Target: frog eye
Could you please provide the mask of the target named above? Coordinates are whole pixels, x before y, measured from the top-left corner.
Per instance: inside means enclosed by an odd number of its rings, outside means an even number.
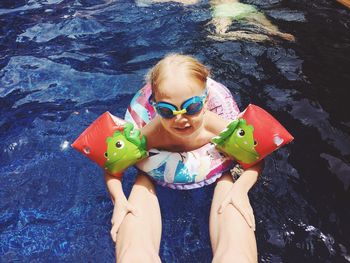
[[[122,149],[124,146],[124,142],[120,140],[118,141],[117,141],[115,145],[117,147],[115,148]]]
[[[245,131],[242,129],[238,129],[237,134],[238,137],[243,137],[245,135]]]

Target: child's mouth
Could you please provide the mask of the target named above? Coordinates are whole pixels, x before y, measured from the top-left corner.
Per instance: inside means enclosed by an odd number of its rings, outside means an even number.
[[[187,131],[191,128],[190,124],[189,126],[181,127],[174,127],[174,128],[176,131],[183,132]]]

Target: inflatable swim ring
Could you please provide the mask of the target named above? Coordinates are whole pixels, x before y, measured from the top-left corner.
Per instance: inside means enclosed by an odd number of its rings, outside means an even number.
[[[154,149],[149,149],[149,157],[137,163],[136,167],[150,176],[160,185],[176,189],[184,190],[198,188],[212,183],[224,173],[233,167],[234,162],[229,158],[217,151],[214,144],[209,143],[195,150],[187,152],[175,152],[161,151]],[[235,120],[240,112],[230,92],[225,86],[209,78],[207,79],[208,97],[207,108],[228,120]],[[150,85],[147,85],[136,93],[129,106],[124,119],[140,128],[144,126],[154,118],[156,113],[153,107],[149,104],[148,100],[152,93]]]

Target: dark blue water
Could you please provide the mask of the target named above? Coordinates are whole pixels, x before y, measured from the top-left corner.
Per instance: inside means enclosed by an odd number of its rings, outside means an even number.
[[[260,262],[350,262],[350,190],[350,112],[348,91],[350,80],[350,12],[340,5],[329,0],[309,1],[255,0],[245,1],[261,9],[282,31],[292,33],[297,39],[294,44],[278,40],[262,43],[235,41],[217,42],[210,38],[210,5],[206,0],[188,7],[175,3],[150,4],[146,1],[58,0],[0,1],[0,262],[113,262],[115,258],[114,245],[109,236],[112,205],[106,190],[101,169],[70,148],[70,144],[94,119],[107,110],[122,118],[132,96],[143,84],[143,77],[149,68],[169,52],[180,52],[196,56],[211,68],[213,78],[229,86],[242,110],[250,103],[260,105],[280,120],[295,137],[295,141],[267,158],[263,175],[250,194],[257,222],[256,232]],[[157,187],[163,218],[163,231],[160,255],[163,262],[210,262],[212,257],[208,229],[208,221],[213,185],[197,190],[184,192]],[[136,171],[131,168],[124,178],[125,193],[129,194]]]

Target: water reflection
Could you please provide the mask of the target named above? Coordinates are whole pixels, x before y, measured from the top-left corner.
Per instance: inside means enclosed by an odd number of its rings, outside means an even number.
[[[34,261],[44,258],[61,261],[80,262],[82,258],[97,262],[114,262],[114,249],[108,233],[110,228],[111,204],[99,169],[66,146],[97,116],[107,110],[122,117],[132,94],[142,86],[144,73],[167,52],[180,52],[192,54],[211,66],[212,76],[229,87],[241,108],[252,102],[265,108],[280,120],[295,137],[295,143],[278,151],[267,159],[265,171],[251,195],[257,221],[257,237],[261,262],[349,262],[349,187],[350,137],[346,83],[349,83],[349,11],[328,1],[288,3],[278,0],[263,1],[253,0],[243,2],[254,6],[282,32],[292,32],[298,41],[254,42],[240,39],[220,41],[207,37],[216,34],[212,14],[212,3],[204,1],[189,5],[174,2],[158,3],[147,1],[32,1],[0,3],[0,17],[3,29],[0,34],[0,172],[2,179],[0,229],[0,261]],[[193,192],[181,193],[162,188],[158,189],[164,218],[164,232],[160,256],[166,262],[210,262],[211,255],[208,231],[206,227],[212,187]],[[257,28],[233,21],[226,32]],[[126,173],[125,188],[129,192],[136,172],[132,169]],[[190,249],[184,250],[182,244],[187,244]],[[194,201],[199,210],[192,209]]]

